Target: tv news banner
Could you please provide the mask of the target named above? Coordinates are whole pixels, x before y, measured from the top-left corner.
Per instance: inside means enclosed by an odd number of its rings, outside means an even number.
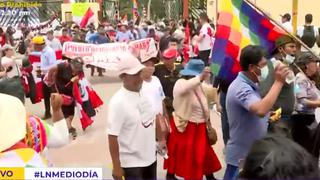
[[[103,179],[103,175],[102,168],[19,168],[15,167],[9,168],[4,168],[0,167],[0,180],[4,180],[2,179],[9,180],[53,180],[51,179],[58,180],[101,180]]]

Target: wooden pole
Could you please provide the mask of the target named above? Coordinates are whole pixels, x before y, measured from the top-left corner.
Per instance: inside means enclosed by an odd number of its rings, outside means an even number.
[[[266,13],[260,8],[254,5],[254,4],[247,0],[243,0],[246,2],[257,10],[262,14],[270,19],[271,21],[272,22],[282,29],[284,31],[295,40],[298,42],[306,49],[315,56],[318,57],[318,55],[317,55],[306,45],[298,38],[287,30],[280,24]]]
[[[187,19],[189,15],[189,0],[183,0],[183,19]]]
[[[298,0],[293,0],[292,9],[292,20],[293,34],[296,34],[297,30],[297,26],[298,12]]]

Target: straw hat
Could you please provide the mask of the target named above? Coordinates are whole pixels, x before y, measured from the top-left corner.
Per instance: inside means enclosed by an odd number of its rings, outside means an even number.
[[[0,93],[0,152],[1,152],[9,148],[14,145],[21,140],[25,138],[26,134],[26,110],[24,106],[21,101],[17,98],[9,95],[3,94]]]

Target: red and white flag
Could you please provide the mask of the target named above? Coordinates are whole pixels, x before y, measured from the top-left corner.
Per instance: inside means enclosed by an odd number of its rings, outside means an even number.
[[[84,28],[90,23],[88,22],[93,22],[94,13],[91,9],[90,7],[89,7],[82,19],[80,23],[80,28]]]

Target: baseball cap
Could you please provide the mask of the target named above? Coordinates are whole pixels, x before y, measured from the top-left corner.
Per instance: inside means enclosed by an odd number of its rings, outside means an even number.
[[[118,68],[119,66],[119,71],[120,75],[123,74],[134,75],[141,71],[141,70],[145,68],[145,66],[141,64],[139,60],[136,57],[129,53],[125,53],[121,55],[119,55],[116,57],[119,61]]]
[[[163,53],[163,58],[168,59],[172,59],[178,57],[179,53],[176,49],[170,48],[168,49],[166,49]]]
[[[276,39],[275,44],[276,48],[278,48],[286,44],[291,43],[295,43],[295,41],[291,36],[287,35],[284,35],[280,36],[280,37]]]
[[[36,36],[32,39],[32,43],[34,44],[41,45],[45,44],[45,40],[43,36]]]
[[[0,143],[0,152],[1,152],[9,148],[14,145],[21,140],[25,138],[26,134],[26,110],[24,106],[21,101],[17,98],[16,97],[0,93]]]

